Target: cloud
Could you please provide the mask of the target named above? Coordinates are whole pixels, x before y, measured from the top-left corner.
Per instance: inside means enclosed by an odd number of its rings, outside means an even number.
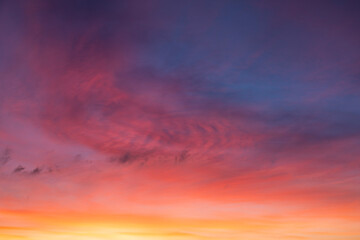
[[[180,163],[186,161],[189,157],[190,156],[187,150],[183,150],[175,159],[176,163]]]
[[[41,173],[42,171],[42,169],[38,167],[34,169],[29,173],[32,175],[37,175]]]
[[[22,172],[25,168],[22,166],[20,165],[16,167],[13,171],[13,173],[17,173]]]
[[[11,160],[11,149],[9,148],[5,148],[2,152],[0,156],[0,167],[4,166],[7,163]]]
[[[149,3],[133,1],[37,1],[33,4],[5,1],[0,16],[0,49],[3,54],[0,59],[0,146],[15,146],[16,155],[5,149],[0,156],[0,166],[4,168],[0,181],[0,194],[7,197],[0,201],[10,207],[25,204],[28,209],[81,210],[93,209],[97,211],[115,214],[127,211],[169,212],[160,207],[170,203],[174,205],[174,215],[179,214],[176,206],[196,200],[213,202],[212,209],[206,209],[206,205],[198,207],[199,216],[210,210],[216,213],[224,204],[249,202],[266,205],[269,210],[276,203],[297,209],[300,215],[311,212],[321,215],[329,208],[328,215],[337,216],[337,209],[341,209],[342,217],[359,216],[357,212],[351,213],[350,209],[359,198],[358,182],[360,115],[358,106],[360,89],[356,81],[359,50],[358,18],[356,14],[345,14],[348,7],[339,6],[334,2],[324,4],[296,2],[255,3],[226,1],[221,3],[204,1],[177,3],[165,1],[156,1]],[[288,209],[281,208],[277,216],[289,214]],[[32,196],[27,202],[25,196]]]

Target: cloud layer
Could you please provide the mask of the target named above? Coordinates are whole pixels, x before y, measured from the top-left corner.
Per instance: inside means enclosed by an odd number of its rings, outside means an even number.
[[[355,239],[360,233],[347,228],[345,220],[357,227],[360,220],[360,180],[359,176],[360,162],[360,93],[359,76],[360,62],[359,5],[354,1],[272,1],[149,1],[74,1],[1,1],[0,9],[0,211],[59,212],[109,214],[128,214],[169,218],[231,221],[227,226],[241,222],[263,221],[275,228],[269,219],[280,219],[284,232],[272,233],[273,239],[317,239],[311,233],[291,235],[285,226],[286,218],[295,224],[320,218],[322,227],[347,232],[350,239]],[[180,235],[166,230],[164,234],[174,234],[180,239],[210,239],[211,233]],[[227,229],[223,238],[214,233],[215,239],[235,239],[239,236]],[[253,240],[264,235],[260,234],[243,236]]]

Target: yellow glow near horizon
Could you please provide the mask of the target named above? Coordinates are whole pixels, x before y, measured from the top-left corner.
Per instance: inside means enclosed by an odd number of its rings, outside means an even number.
[[[7,240],[23,239],[32,240],[119,240],[172,240],[212,240],[216,239],[227,240],[235,240],[244,239],[248,240],[277,239],[289,240],[300,239],[323,239],[330,236],[333,239],[341,239],[358,240],[360,235],[359,224],[350,221],[329,219],[301,219],[283,220],[270,218],[261,220],[248,219],[228,220],[176,219],[166,219],[153,216],[114,216],[107,215],[55,214],[42,214],[27,212],[0,212],[0,240]],[[336,231],[335,228],[342,224],[342,231]],[[6,224],[5,219],[9,220]]]

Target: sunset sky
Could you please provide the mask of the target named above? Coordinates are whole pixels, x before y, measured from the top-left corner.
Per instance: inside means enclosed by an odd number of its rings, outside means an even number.
[[[0,240],[360,240],[360,1],[342,0],[256,0],[252,1],[194,0],[130,0],[126,1],[90,0],[4,0],[0,2]]]

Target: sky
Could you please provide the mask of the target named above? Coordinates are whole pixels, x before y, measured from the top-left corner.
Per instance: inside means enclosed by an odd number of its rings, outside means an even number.
[[[63,0],[2,0],[0,4],[0,240],[11,240],[274,240],[360,240],[360,1],[344,0],[291,0],[217,1],[133,0],[129,1]]]

